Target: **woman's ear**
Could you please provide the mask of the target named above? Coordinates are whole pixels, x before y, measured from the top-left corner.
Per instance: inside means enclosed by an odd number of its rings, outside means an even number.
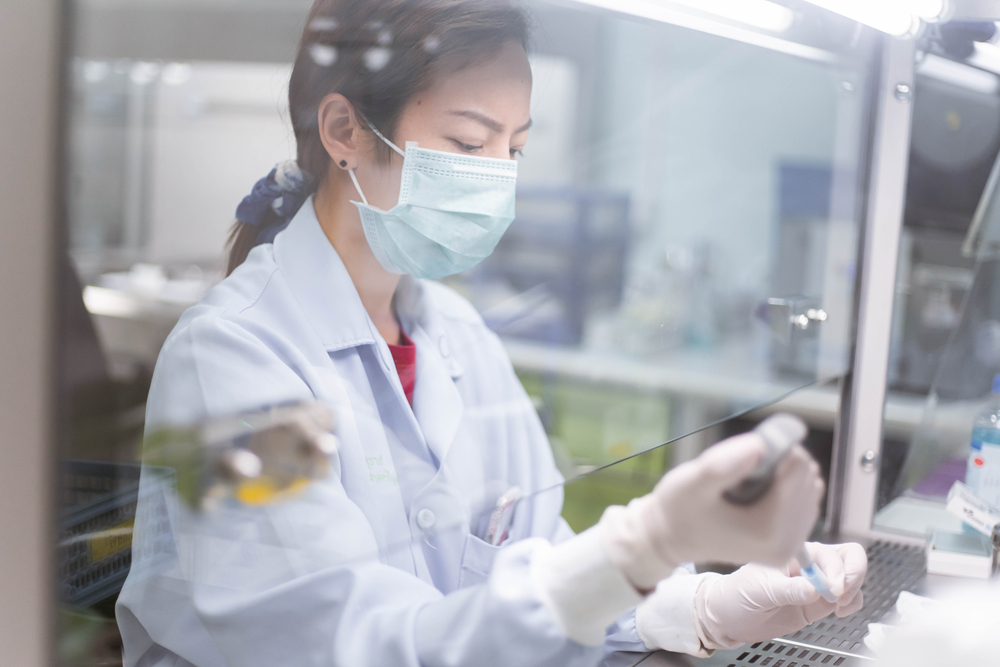
[[[342,94],[334,93],[323,98],[318,107],[318,125],[320,137],[324,147],[334,164],[342,169],[357,168],[363,149],[363,134],[357,115],[352,104]]]

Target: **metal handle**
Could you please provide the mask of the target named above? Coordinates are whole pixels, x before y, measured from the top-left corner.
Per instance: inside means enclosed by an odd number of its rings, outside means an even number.
[[[785,342],[790,342],[796,332],[803,332],[816,328],[813,323],[821,323],[827,321],[828,315],[818,302],[818,298],[802,296],[791,296],[789,297],[772,297],[759,304],[756,313],[756,318],[766,326],[770,332]]]

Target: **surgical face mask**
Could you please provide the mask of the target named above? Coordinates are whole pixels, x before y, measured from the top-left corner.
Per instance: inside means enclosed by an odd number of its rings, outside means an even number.
[[[514,218],[517,163],[513,160],[469,156],[420,148],[417,143],[407,142],[405,153],[372,127],[378,137],[404,158],[398,204],[386,212],[368,204],[352,168],[349,173],[363,203],[356,202],[368,243],[379,262],[386,270],[396,274],[409,274],[419,278],[437,279],[472,268],[490,255]]]

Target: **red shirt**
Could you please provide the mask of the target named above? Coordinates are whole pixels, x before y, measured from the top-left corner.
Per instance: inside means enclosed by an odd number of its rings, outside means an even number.
[[[388,346],[406,397],[412,408],[413,394],[415,383],[416,359],[416,347],[401,329],[400,334],[403,341],[403,345],[392,345]]]

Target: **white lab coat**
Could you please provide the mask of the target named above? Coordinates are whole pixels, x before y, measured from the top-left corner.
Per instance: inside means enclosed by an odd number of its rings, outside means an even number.
[[[133,567],[116,607],[128,666],[273,667],[284,665],[327,667],[594,665],[610,648],[642,650],[631,611],[611,629],[605,646],[586,647],[566,639],[534,588],[527,569],[531,554],[544,540],[558,542],[573,535],[561,516],[562,485],[543,428],[499,340],[467,302],[440,284],[403,278],[396,300],[398,318],[417,348],[417,373],[412,411],[405,398],[388,347],[369,318],[341,260],[321,230],[310,199],[274,243],[255,247],[244,264],[184,314],[160,353],[148,401],[147,425],[186,423],[296,400],[320,400],[335,408],[339,446],[330,474],[296,498],[261,508],[225,504],[207,513],[192,512],[145,474],[135,530]],[[499,549],[483,541],[490,507],[512,485],[533,496],[517,507],[509,542]],[[169,509],[157,520],[154,503]]]

